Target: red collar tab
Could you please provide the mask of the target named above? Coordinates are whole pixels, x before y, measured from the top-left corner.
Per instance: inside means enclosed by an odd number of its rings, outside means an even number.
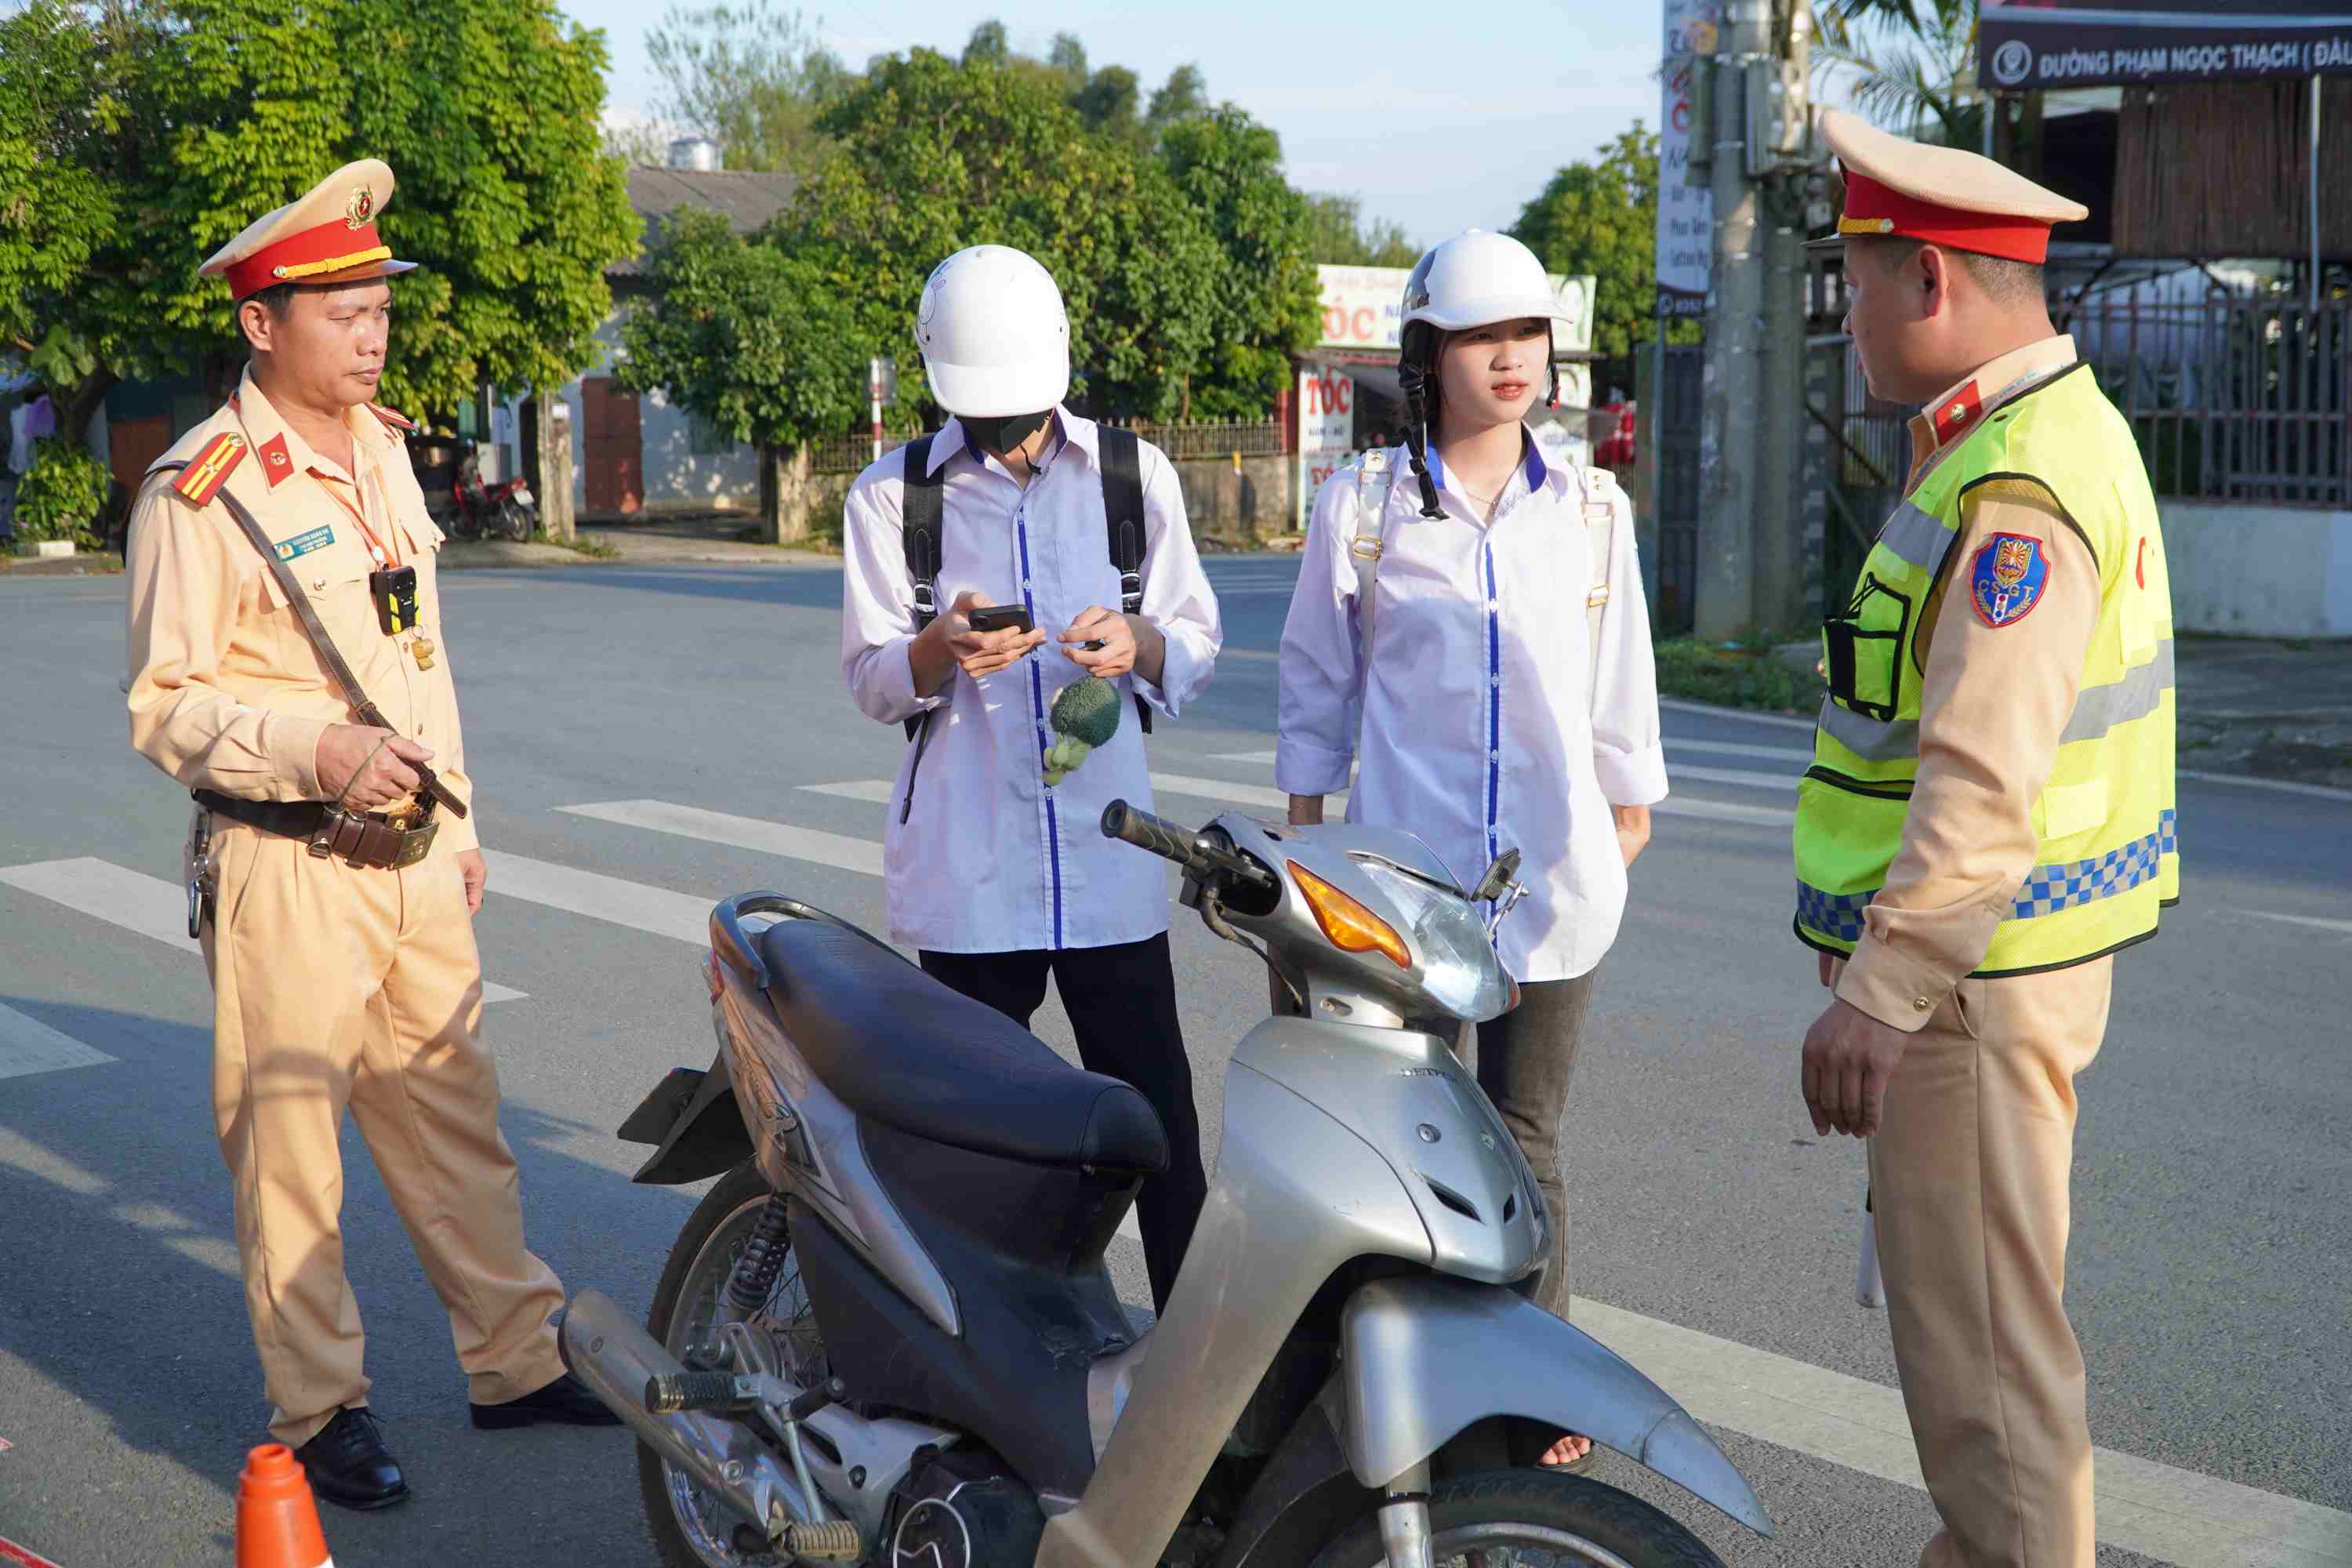
[[[415,432],[417,425],[397,412],[371,403],[368,409],[387,427],[404,434]]]
[[[270,437],[259,448],[264,463],[264,470],[269,488],[273,489],[279,484],[293,475],[293,465],[284,436],[280,434]]]
[[[1846,186],[1844,210],[1837,226],[1840,236],[1908,237],[1953,248],[2040,265],[2046,260],[2051,224],[2011,215],[1966,211],[1908,196],[1849,167],[1843,171]]]
[[[1981,417],[1983,404],[1979,384],[1973,379],[1954,394],[1947,396],[1932,410],[1930,417],[1937,447],[1939,450],[1973,429]]]

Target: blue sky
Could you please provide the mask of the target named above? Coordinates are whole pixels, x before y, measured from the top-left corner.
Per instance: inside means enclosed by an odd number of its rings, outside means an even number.
[[[1077,34],[1095,65],[1123,64],[1154,87],[1177,65],[1198,64],[1213,97],[1235,102],[1280,133],[1293,182],[1305,189],[1360,194],[1368,214],[1392,219],[1424,245],[1466,226],[1507,226],[1559,163],[1584,157],[1638,116],[1656,126],[1661,18],[1657,0],[1475,0],[1471,5],[1360,0],[1346,5],[1307,5],[1208,0],[1144,10],[950,0],[870,0],[866,5],[804,8],[826,43],[855,68],[872,55],[919,45],[956,53],[978,20],[1000,16],[1016,49],[1042,55],[1057,30]],[[643,114],[656,108],[660,90],[643,49],[646,30],[658,24],[667,0],[567,0],[568,14],[605,32],[614,58],[608,101],[612,110]]]

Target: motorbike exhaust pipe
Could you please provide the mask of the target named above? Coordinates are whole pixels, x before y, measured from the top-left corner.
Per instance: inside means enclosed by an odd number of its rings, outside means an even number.
[[[798,1485],[781,1459],[742,1424],[697,1411],[656,1415],[646,1408],[643,1396],[652,1376],[687,1373],[683,1365],[604,1294],[592,1289],[581,1291],[566,1308],[558,1344],[564,1364],[645,1443],[765,1532],[771,1543],[782,1541],[793,1524],[806,1526],[814,1517]]]

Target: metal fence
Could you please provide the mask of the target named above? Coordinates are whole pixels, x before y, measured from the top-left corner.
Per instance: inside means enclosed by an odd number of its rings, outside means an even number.
[[[1132,426],[1140,437],[1157,446],[1173,461],[1226,458],[1233,456],[1250,457],[1282,456],[1287,449],[1283,422],[1269,419],[1254,421],[1181,423],[1154,425],[1137,423]]]
[[[2064,324],[2137,438],[2159,497],[2352,507],[2352,300],[2324,300],[2318,306],[2274,297],[2221,298],[2186,301],[2096,296],[2074,310]]]
[[[1269,419],[1255,421],[1179,423],[1132,426],[1139,437],[1160,447],[1173,461],[1285,455],[1287,450],[1285,424]],[[870,433],[822,439],[811,445],[811,472],[818,474],[857,473],[875,458]],[[885,453],[907,443],[920,432],[885,435],[881,447]]]

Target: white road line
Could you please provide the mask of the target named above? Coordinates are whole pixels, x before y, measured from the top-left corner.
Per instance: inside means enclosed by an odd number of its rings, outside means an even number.
[[[1738,721],[1757,723],[1811,731],[1816,727],[1814,719],[1759,711],[1678,699],[1660,698],[1659,706],[1663,710],[1694,713]]]
[[[1669,783],[1677,780],[1771,790],[1785,793],[1795,791],[1800,774],[1798,771],[1778,773],[1674,763],[1670,761],[1667,766]]]
[[[2258,789],[2324,799],[2352,801],[2352,791],[2336,787],[2236,774],[2194,770],[2179,769],[2178,777],[2209,784]]]
[[[1797,764],[1810,764],[1814,754],[1808,750],[1737,742],[1712,741],[1668,735],[1664,738],[1664,744],[1670,753],[1678,751],[1696,751],[1789,762]]]
[[[559,807],[565,813],[787,858],[878,877],[884,872],[882,846],[878,842],[658,801],[634,800]]]
[[[890,780],[870,779],[798,786],[805,792],[876,804],[887,804],[894,798],[895,784]]]
[[[709,920],[717,897],[698,897],[495,850],[485,850],[490,867],[489,899],[512,898],[698,945],[708,944]]]
[[[1696,751],[1788,762],[1793,764],[1809,764],[1813,753],[1797,749],[1746,743],[1698,740],[1669,735],[1664,738],[1664,744],[1669,753],[1680,751]],[[1270,765],[1276,761],[1277,753],[1271,750],[1213,754],[1215,760]]]
[[[1925,1489],[1900,1391],[1579,1298],[1572,1320],[1643,1371],[1697,1418],[1915,1489]],[[2094,1451],[2098,1540],[2183,1568],[2352,1568],[2352,1515],[2103,1448]]]
[[[0,868],[0,883],[39,896],[79,912],[197,956],[201,944],[186,935],[186,896],[184,888],[92,858],[80,858]],[[527,993],[485,981],[483,989],[485,1004],[526,999]]]
[[[2332,919],[2244,909],[2239,909],[2232,912],[2258,919],[2308,927],[2352,937],[2352,921]]]
[[[0,1079],[108,1064],[115,1059],[21,1012],[0,1004]]]

